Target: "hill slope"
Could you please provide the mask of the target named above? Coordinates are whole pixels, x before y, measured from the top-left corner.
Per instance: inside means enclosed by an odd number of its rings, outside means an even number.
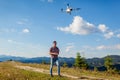
[[[66,77],[62,77],[56,76],[52,77],[51,78],[49,74],[45,74],[32,71],[28,70],[18,69],[20,68],[16,68],[12,65],[16,65],[18,63],[14,62],[15,63],[11,62],[0,62],[0,80],[73,80],[71,79]]]
[[[30,64],[16,62],[12,61],[9,61],[5,62],[0,62],[0,80],[78,80],[78,79],[80,80],[118,80],[120,79],[120,75],[116,74],[109,74],[106,72],[98,72],[86,70],[82,70],[73,68],[61,67],[61,74],[64,76],[60,77],[56,76],[52,77],[50,77],[49,72],[49,65],[42,64],[28,63]],[[57,69],[55,65],[52,72],[56,73]],[[71,75],[73,78],[73,79],[70,77]],[[42,70],[43,72],[40,71]],[[79,78],[77,79],[75,78]],[[63,75],[64,74],[66,75]],[[64,77],[65,76],[67,77]]]

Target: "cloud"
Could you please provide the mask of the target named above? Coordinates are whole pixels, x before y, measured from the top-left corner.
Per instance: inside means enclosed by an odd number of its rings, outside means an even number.
[[[0,29],[0,33],[12,33],[16,32],[16,30],[11,28],[12,29],[5,28],[4,29]]]
[[[18,42],[10,39],[7,40],[8,42],[9,43],[20,45],[24,43],[21,42]]]
[[[13,42],[13,40],[8,40],[9,43]]]
[[[20,25],[24,25],[28,24],[29,20],[27,19],[22,19],[16,22],[16,23]]]
[[[108,39],[112,38],[114,36],[114,32],[111,31],[105,34],[104,35],[105,38]]]
[[[115,46],[115,48],[120,50],[120,44],[119,44]]]
[[[109,46],[105,45],[101,45],[93,47],[91,46],[83,46],[83,49],[86,50],[94,50],[92,51],[97,50],[120,50],[120,44],[116,44],[114,45],[107,45]]]
[[[26,43],[22,42],[20,42],[15,40],[9,39],[8,40],[4,39],[3,40],[1,43],[2,43],[0,46],[1,49],[2,47],[2,50],[0,50],[0,54],[5,53],[3,54],[8,55],[20,56],[25,57],[30,57],[45,56],[49,56],[49,55],[45,49],[47,48],[43,45],[39,44]],[[4,46],[2,46],[3,43]],[[42,53],[44,54],[39,54]]]
[[[103,45],[99,45],[101,46],[97,46],[96,49],[99,50],[107,49],[107,47]]]
[[[109,28],[105,26],[107,25],[101,24],[100,25],[99,23],[98,28],[101,32],[106,32],[108,29]]]
[[[117,37],[120,38],[120,34],[117,34]]]
[[[114,36],[114,32],[113,32],[107,29],[109,28],[105,26],[107,25],[102,24],[101,23],[98,27],[99,30],[103,33],[105,34],[103,36],[107,39],[109,39],[113,37]]]
[[[73,48],[75,47],[72,45],[68,45],[65,50],[67,52],[68,52]]]
[[[19,35],[21,33],[30,33],[30,30],[27,28],[25,28],[21,30],[16,28],[17,29],[9,28],[2,28],[4,29],[1,28],[0,30],[0,34],[15,34]]]
[[[23,29],[22,32],[25,33],[29,33],[30,31],[30,30],[26,28],[27,29]]]
[[[26,23],[22,21],[18,21],[17,24],[22,25]]]
[[[84,20],[83,19],[83,18],[79,16],[75,16],[72,23],[67,27],[57,27],[57,31],[58,30],[70,33],[75,34],[81,35],[85,35],[93,33],[97,31],[98,29],[93,25],[95,24],[92,24]]]
[[[65,27],[57,27],[57,31],[58,30],[68,33],[80,35],[88,35],[93,33],[97,33],[101,34],[104,38],[109,39],[113,37],[115,33],[111,30],[104,24],[100,24],[97,26],[96,26],[93,24],[85,20],[80,16],[74,16],[72,23]],[[120,37],[120,35],[117,35],[117,37]]]
[[[101,45],[96,47],[96,50],[120,50],[120,44],[116,44],[116,45],[109,46]]]

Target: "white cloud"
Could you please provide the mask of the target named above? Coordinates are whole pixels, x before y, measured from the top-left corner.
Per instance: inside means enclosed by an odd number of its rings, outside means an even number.
[[[86,50],[120,50],[120,44],[116,44],[114,45],[100,45],[95,47],[89,46],[83,46],[83,49]]]
[[[120,34],[117,34],[117,37],[120,38]]]
[[[20,42],[18,42],[10,39],[6,40],[8,41],[8,43],[16,44],[20,45],[24,43]]]
[[[115,48],[120,50],[120,44],[119,44],[115,46]]]
[[[98,28],[101,32],[106,32],[108,28],[107,29],[106,25],[102,24],[100,24],[99,23]]]
[[[107,49],[107,47],[103,45],[99,45],[101,46],[97,46],[96,49],[98,50],[102,50]]]
[[[92,24],[84,20],[83,19],[83,18],[79,16],[75,16],[72,23],[67,27],[57,27],[57,31],[58,30],[70,33],[74,34],[85,35],[96,32],[97,31],[97,27],[96,29],[95,26]]]
[[[1,43],[0,47],[1,51],[0,49],[0,54],[8,55],[19,56],[26,57],[30,57],[45,56],[49,56],[49,55],[46,50],[46,47],[43,45],[39,44],[25,43],[10,39],[6,40],[7,39],[3,39],[3,42],[0,38],[0,45]],[[41,54],[42,53],[44,54]]]
[[[108,39],[112,38],[114,36],[114,32],[111,31],[105,34],[104,35],[105,38]]]
[[[112,45],[108,46],[102,45],[96,47],[96,50],[120,50],[120,44],[115,44],[117,45]]]
[[[23,29],[22,32],[25,33],[29,33],[30,31],[30,30],[26,28],[27,29]]]
[[[11,28],[12,29],[5,28],[4,29],[0,29],[0,33],[12,33],[16,32],[16,30]]]
[[[17,24],[22,25],[26,23],[22,21],[18,21]]]
[[[24,18],[16,22],[17,24],[22,25],[28,24],[29,20]]]
[[[13,40],[8,40],[9,43],[13,42]]]
[[[68,45],[65,50],[67,52],[68,52],[73,48],[75,47],[72,45]]]
[[[74,16],[72,23],[65,27],[57,27],[57,31],[58,30],[68,33],[80,35],[86,35],[94,33],[98,33],[104,37],[105,39],[109,39],[115,36],[113,35],[116,35],[116,33],[118,33],[120,31],[120,30],[117,30],[117,32],[113,31],[114,30],[109,29],[109,27],[108,27],[104,24],[100,24],[97,26],[96,26],[93,24],[85,20],[80,16]],[[116,37],[120,38],[120,34],[117,34],[117,36]]]

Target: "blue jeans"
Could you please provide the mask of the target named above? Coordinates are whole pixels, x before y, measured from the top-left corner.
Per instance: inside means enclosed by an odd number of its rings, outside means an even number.
[[[50,75],[52,75],[52,71],[54,63],[56,63],[57,67],[58,75],[60,75],[60,66],[59,62],[58,57],[54,58],[51,58],[51,62],[50,69]]]

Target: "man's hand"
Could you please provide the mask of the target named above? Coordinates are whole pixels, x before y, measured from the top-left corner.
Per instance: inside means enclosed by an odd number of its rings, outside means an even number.
[[[50,55],[58,55],[58,53],[50,53]]]

